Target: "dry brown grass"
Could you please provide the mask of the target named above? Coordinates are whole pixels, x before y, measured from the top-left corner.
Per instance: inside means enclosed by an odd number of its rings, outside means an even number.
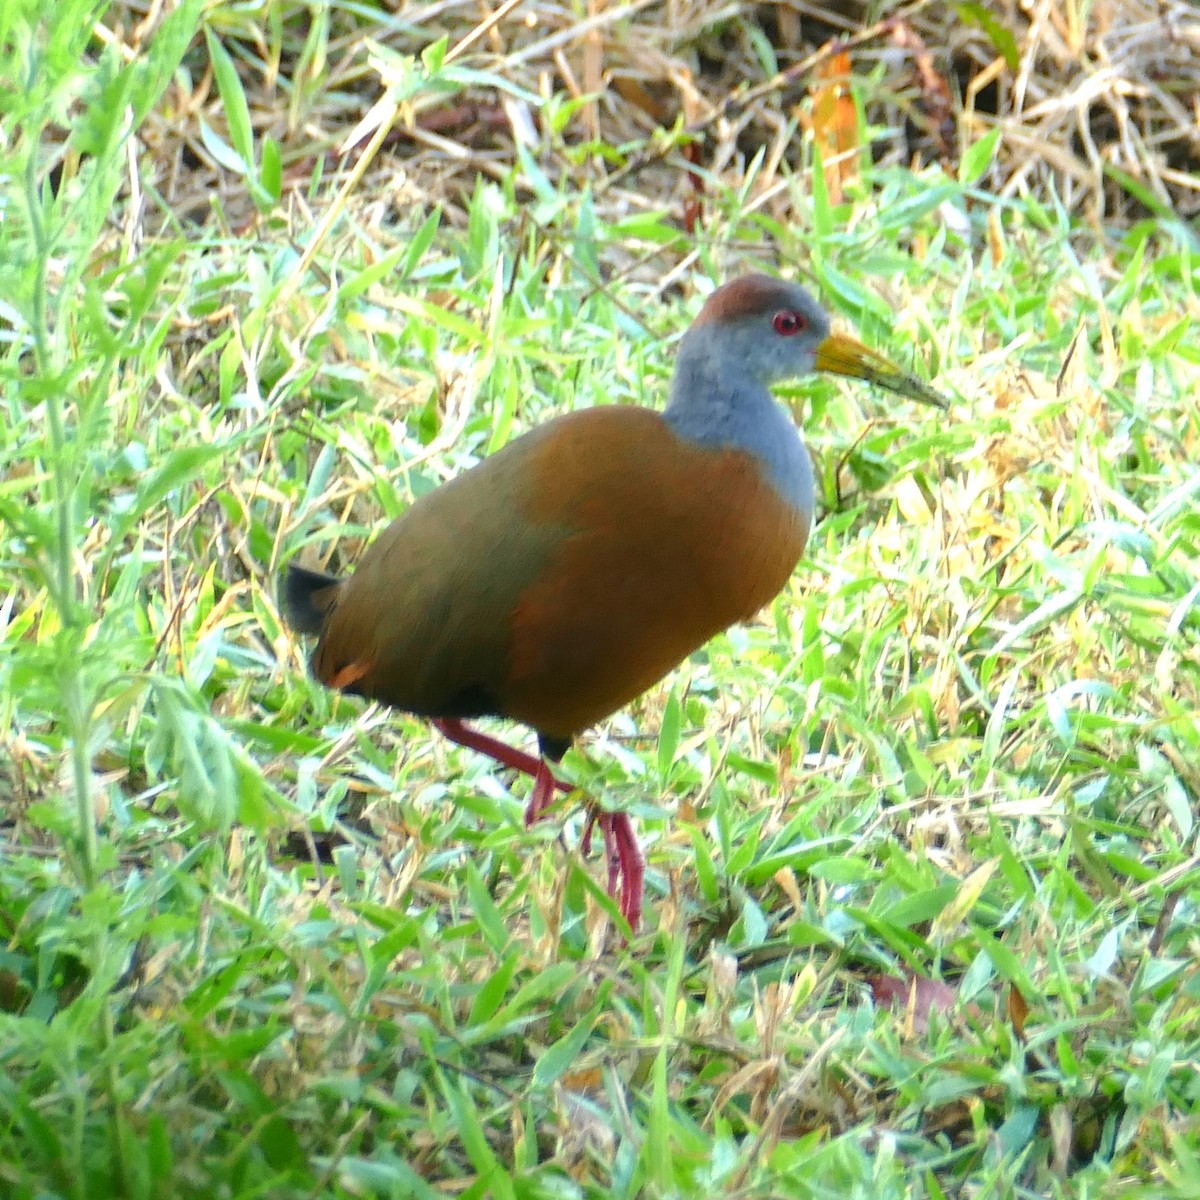
[[[868,6],[851,0],[836,6],[797,1],[753,6],[711,0],[588,4],[585,17],[566,4],[506,3],[491,11],[469,0],[441,0],[371,22],[333,9],[327,40],[299,14],[274,37],[233,10],[214,10],[212,24],[239,56],[256,131],[279,139],[300,220],[312,221],[301,196],[319,158],[327,171],[353,168],[367,140],[353,131],[384,90],[370,54],[372,43],[409,55],[444,35],[458,64],[497,74],[529,94],[578,105],[558,131],[545,128],[546,115],[524,99],[481,85],[443,102],[428,96],[400,111],[356,199],[385,224],[395,211],[438,203],[460,222],[477,178],[503,179],[523,144],[548,178],[574,190],[588,185],[608,218],[664,207],[683,223],[692,207],[723,186],[739,186],[754,155],[763,154],[745,205],[788,219],[787,172],[802,168],[799,131],[811,117],[816,74],[840,49],[848,49],[879,161],[956,163],[961,148],[996,124],[1003,130],[1003,145],[982,185],[999,195],[1053,193],[1069,211],[1094,223],[1133,221],[1152,204],[1186,217],[1200,211],[1200,13],[1184,0],[1044,0],[986,5],[991,31],[964,20],[956,6],[932,3],[886,4],[881,20],[866,23]],[[201,136],[201,120],[222,131],[224,119],[209,72],[198,58],[196,76],[177,85],[143,132],[159,163],[157,184],[175,220],[204,223],[215,195],[235,228],[252,218],[243,186],[215,161]],[[159,14],[127,5],[113,9],[112,37],[134,54]],[[601,145],[626,148],[616,159],[593,151]]]

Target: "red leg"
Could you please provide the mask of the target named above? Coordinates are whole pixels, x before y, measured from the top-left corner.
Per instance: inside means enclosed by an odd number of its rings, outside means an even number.
[[[598,809],[593,805],[589,805],[581,840],[581,853],[585,858],[590,855],[593,828],[600,824],[604,845],[604,852],[607,869],[607,889],[610,895],[616,896],[621,866],[618,851],[614,841],[611,822],[607,819],[609,815]]]
[[[554,800],[556,790],[571,791],[572,787],[557,780],[547,763],[541,759],[524,815],[526,827],[541,819]]]
[[[592,828],[598,824],[602,832],[607,870],[607,889],[611,897],[619,898],[619,909],[633,931],[638,927],[642,911],[644,891],[644,858],[634,833],[631,818],[624,812],[602,812],[590,806],[581,841],[581,852],[586,856],[590,851]]]
[[[632,930],[636,930],[640,922],[644,891],[644,859],[634,832],[631,818],[624,812],[604,813],[599,819],[607,844],[611,838],[616,853],[617,865],[615,871],[610,858],[609,873],[609,893],[616,896],[615,875],[624,878],[620,893],[620,910]]]
[[[462,720],[455,718],[441,718],[433,720],[433,724],[445,737],[459,745],[490,757],[502,764],[536,779],[543,768],[543,759],[518,749],[498,739],[467,726]],[[558,789],[567,792],[573,790],[570,785],[555,780]]]
[[[608,893],[619,900],[620,911],[633,930],[640,921],[644,888],[644,861],[628,814],[599,812],[591,808],[585,826],[581,846],[585,856],[590,850],[592,826],[598,824],[603,836],[608,877]],[[520,750],[498,739],[473,729],[457,718],[441,718],[433,721],[434,726],[450,740],[533,778],[534,783],[525,813],[525,822],[529,825],[541,818],[554,799],[556,790],[567,794],[574,790],[573,786],[556,778],[545,759]]]
[[[502,764],[532,777],[534,782],[525,813],[525,822],[528,827],[539,819],[552,802],[556,791],[568,793],[574,790],[571,785],[557,779],[544,759],[520,750],[498,739],[473,729],[460,719],[434,719],[433,724],[447,738],[464,747],[488,756]]]

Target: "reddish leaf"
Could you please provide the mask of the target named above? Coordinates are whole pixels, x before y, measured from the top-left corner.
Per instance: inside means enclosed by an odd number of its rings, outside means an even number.
[[[895,1008],[904,1008],[909,1014],[914,1031],[919,1033],[927,1031],[930,1012],[948,1010],[956,1004],[958,997],[956,989],[940,981],[911,975],[906,978],[879,975],[868,977],[867,981],[871,987],[875,1003],[879,1006],[889,1005]]]

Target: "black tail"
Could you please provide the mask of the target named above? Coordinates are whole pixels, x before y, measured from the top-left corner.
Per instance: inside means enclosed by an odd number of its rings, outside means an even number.
[[[341,582],[336,577],[313,571],[294,564],[288,567],[283,583],[282,604],[287,621],[296,632],[315,635],[321,632],[327,614],[332,608],[336,599],[336,589]]]

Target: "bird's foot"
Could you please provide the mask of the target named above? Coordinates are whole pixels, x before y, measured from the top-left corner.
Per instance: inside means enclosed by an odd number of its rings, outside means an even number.
[[[539,819],[550,806],[557,791],[568,793],[573,790],[572,785],[558,780],[553,774],[544,758],[532,755],[467,725],[458,718],[440,718],[433,721],[434,726],[447,738],[464,747],[492,758],[501,764],[530,776],[535,781],[525,812],[525,823],[527,827]]]
[[[572,787],[556,778],[545,760],[540,760],[538,768],[534,776],[534,783],[526,807],[524,817],[526,827],[530,827],[537,821],[541,819],[553,802],[557,791],[571,792]]]
[[[619,910],[633,931],[639,926],[643,906],[645,861],[633,829],[631,818],[625,812],[602,812],[591,806],[589,810],[581,842],[581,849],[585,856],[590,852],[592,827],[598,825],[602,833],[608,874],[607,886],[608,894],[618,901]]]
[[[608,875],[607,891],[618,903],[620,912],[633,930],[640,922],[644,888],[644,860],[628,814],[605,812],[590,807],[580,846],[585,856],[590,852],[592,827],[598,824],[603,837]],[[502,764],[531,776],[534,782],[525,811],[525,823],[527,827],[543,817],[554,801],[556,792],[570,793],[573,785],[557,779],[546,760],[527,753],[470,727],[457,718],[440,718],[432,722],[443,735],[460,745],[491,757]]]

